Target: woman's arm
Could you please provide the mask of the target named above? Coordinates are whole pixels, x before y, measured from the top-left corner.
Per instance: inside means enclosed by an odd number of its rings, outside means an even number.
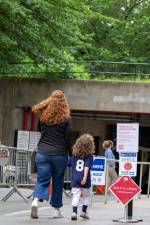
[[[73,139],[72,129],[71,120],[68,120],[65,130],[65,138],[68,152],[70,156],[72,155],[72,151]]]

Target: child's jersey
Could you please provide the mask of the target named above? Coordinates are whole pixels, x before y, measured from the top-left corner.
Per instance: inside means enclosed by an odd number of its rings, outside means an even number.
[[[72,167],[72,183],[71,181],[72,187],[85,188],[89,188],[91,185],[91,181],[90,170],[92,166],[93,161],[93,157],[94,156],[90,155],[89,156],[83,159],[82,159],[78,157],[73,156],[69,159],[68,166]],[[89,170],[86,183],[84,184],[86,185],[82,185],[81,182],[84,176],[84,167],[88,167],[89,169]]]

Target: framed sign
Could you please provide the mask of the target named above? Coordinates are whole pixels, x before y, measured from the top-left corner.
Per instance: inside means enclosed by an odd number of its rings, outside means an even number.
[[[117,151],[120,152],[138,152],[139,142],[139,124],[137,123],[121,123],[117,124]]]
[[[21,150],[32,151],[36,150],[37,146],[38,143],[40,138],[41,134],[40,132],[28,131],[26,131],[18,130],[17,141],[17,148]]]
[[[137,174],[137,153],[135,152],[131,152],[129,153],[120,153],[119,156],[119,176],[126,176],[135,177]]]
[[[38,143],[41,136],[41,133],[39,132],[30,131],[29,144],[29,151],[33,151],[36,150],[37,146]]]
[[[29,144],[29,131],[26,131],[18,130],[17,141],[17,148],[20,149],[24,150],[28,150]]]

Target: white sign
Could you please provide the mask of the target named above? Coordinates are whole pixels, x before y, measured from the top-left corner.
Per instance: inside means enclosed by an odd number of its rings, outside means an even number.
[[[41,133],[40,132],[36,132],[30,131],[29,146],[29,150],[32,151],[36,150],[37,146],[38,143],[41,136]]]
[[[103,157],[104,158],[100,157],[94,157],[93,162],[93,164],[91,170],[91,183],[94,185],[105,185],[105,177],[106,159]]]
[[[125,153],[120,153],[119,156],[119,176],[128,176],[133,177],[137,175],[137,153],[133,152],[128,153],[127,151],[127,153],[123,152]]]
[[[28,150],[29,142],[29,131],[24,131],[18,130],[17,143],[17,148],[20,149],[24,150]]]
[[[138,152],[139,138],[139,124],[137,123],[121,123],[117,124],[117,151],[120,152]]]
[[[4,166],[8,164],[10,155],[9,152],[9,150],[5,147],[7,146],[1,145],[0,146],[0,166]]]

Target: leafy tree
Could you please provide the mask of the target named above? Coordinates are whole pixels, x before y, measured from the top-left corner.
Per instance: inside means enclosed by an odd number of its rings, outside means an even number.
[[[1,74],[8,75],[27,76],[44,77],[87,79],[98,76],[97,71],[113,70],[116,71],[116,69],[113,65],[109,66],[105,66],[97,62],[92,62],[101,60],[110,61],[148,62],[150,50],[150,36],[148,27],[150,23],[149,10],[149,1],[147,0],[66,0],[0,0],[0,56]],[[122,64],[119,69],[129,71],[131,67],[125,68]],[[12,64],[16,62],[21,64]]]

